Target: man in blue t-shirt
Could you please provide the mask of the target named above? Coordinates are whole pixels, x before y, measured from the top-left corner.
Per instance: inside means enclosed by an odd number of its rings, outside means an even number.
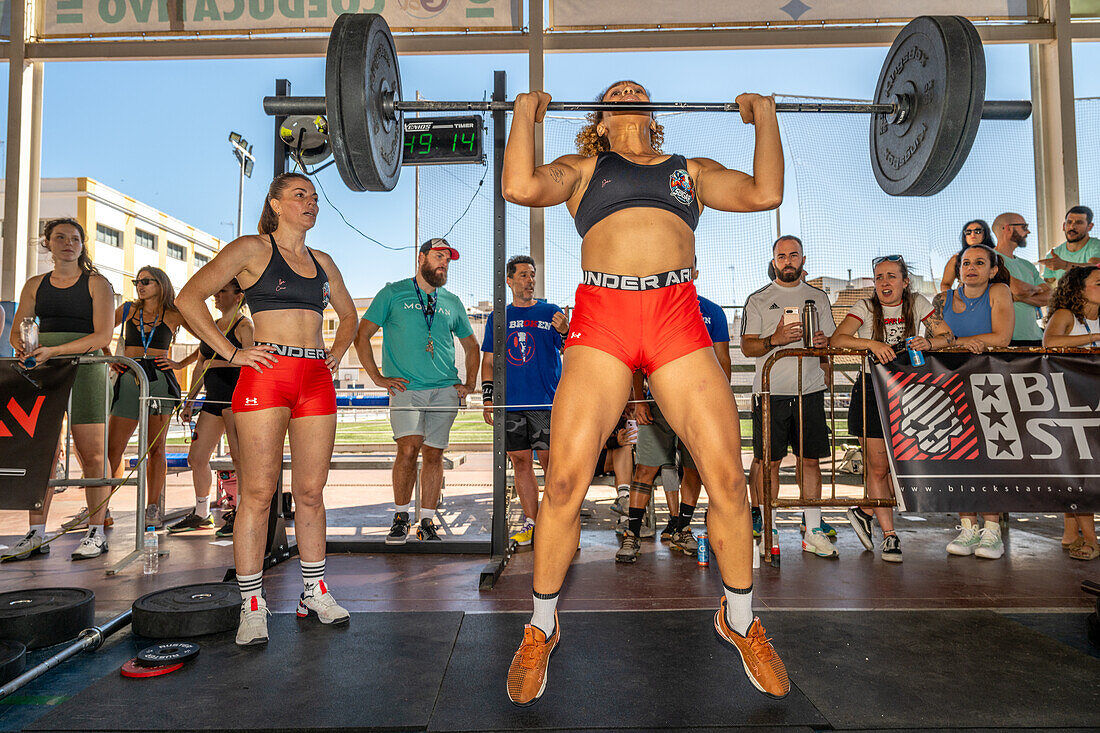
[[[513,302],[506,307],[506,348],[501,350],[507,358],[506,379],[506,395],[495,393],[493,380],[494,348],[493,313],[489,315],[482,345],[482,383],[485,421],[492,425],[494,398],[505,403],[505,449],[514,469],[516,489],[525,515],[524,525],[511,538],[521,545],[531,545],[538,506],[538,489],[532,451],[538,451],[538,458],[545,472],[548,465],[550,442],[550,409],[562,369],[561,351],[568,328],[568,319],[558,306],[534,298],[536,271],[534,259],[525,255],[511,257],[507,264],[506,281],[513,294]]]
[[[673,485],[674,470],[661,476],[671,517],[661,533],[661,539],[670,541],[670,548],[689,556],[695,556],[698,545],[689,525],[702,488],[701,478],[693,459],[671,428],[655,403],[641,402],[636,405],[634,414],[638,424],[638,440],[636,454],[636,466],[629,492],[628,520],[615,561],[622,563],[633,563],[640,551],[641,526],[653,489],[653,483],[663,466],[676,467],[677,449],[684,476],[678,488]],[[729,379],[731,373],[730,340],[728,323],[722,307],[699,295],[700,312],[712,342],[717,360]],[[634,394],[642,394],[644,389],[642,372],[635,372]],[[622,497],[618,497],[613,511],[621,513]],[[699,276],[697,268],[693,273],[693,280]]]

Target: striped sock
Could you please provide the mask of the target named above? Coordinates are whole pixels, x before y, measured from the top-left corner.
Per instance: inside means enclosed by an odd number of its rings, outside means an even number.
[[[752,584],[747,589],[733,588],[723,583],[724,593],[726,601],[726,622],[732,630],[743,636],[746,634],[753,621],[752,602]]]
[[[262,571],[251,575],[244,575],[238,574],[236,577],[243,601],[247,601],[253,597],[258,597],[262,595]]]
[[[560,591],[550,594],[541,594],[533,591],[533,602],[534,606],[533,615],[530,623],[544,632],[548,638],[555,632],[555,612]]]
[[[306,594],[311,594],[321,581],[323,581],[326,561],[323,557],[320,561],[314,562],[300,561],[302,576]]]

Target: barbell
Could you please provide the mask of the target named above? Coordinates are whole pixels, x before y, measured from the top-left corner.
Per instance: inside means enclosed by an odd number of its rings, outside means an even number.
[[[974,142],[981,119],[1024,120],[1032,114],[1030,101],[985,101],[985,52],[975,27],[962,16],[920,16],[904,26],[889,49],[870,103],[780,102],[775,106],[779,113],[870,113],[870,157],[876,180],[885,193],[897,196],[930,196],[944,189],[961,169]],[[278,116],[306,115],[326,117],[328,142],[343,181],[353,191],[389,191],[396,185],[403,156],[403,114],[407,112],[512,111],[512,101],[403,101],[397,55],[391,31],[380,14],[342,14],[334,24],[326,53],[326,96],[268,96],[262,101],[266,114]],[[614,103],[601,102],[551,102],[547,109],[554,111],[738,112],[736,102],[700,103],[678,102]]]

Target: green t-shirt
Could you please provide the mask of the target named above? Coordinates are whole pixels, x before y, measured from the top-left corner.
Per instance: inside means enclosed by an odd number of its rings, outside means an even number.
[[[1068,262],[1079,263],[1085,263],[1090,259],[1100,257],[1100,239],[1090,237],[1081,248],[1075,252],[1069,250],[1068,243],[1064,242],[1053,249],[1051,253]],[[1044,279],[1060,279],[1066,270],[1055,270],[1045,266],[1043,274]]]
[[[431,333],[434,345],[434,356],[426,350],[428,339],[428,328],[412,277],[383,286],[362,318],[380,326],[383,331],[383,347],[382,374],[387,377],[401,377],[409,380],[408,390],[427,390],[454,385],[459,382],[455,358],[454,337],[462,338],[474,335],[464,306],[456,296],[440,287],[433,291],[437,298]],[[421,291],[420,298],[427,302],[427,294]]]
[[[1015,317],[1015,324],[1012,336],[1012,340],[1041,340],[1043,336],[1037,321],[1041,314],[1040,309],[1033,305],[1022,302],[1014,301]],[[1029,285],[1036,286],[1043,284],[1036,267],[1029,261],[1019,257],[1006,257],[1002,255],[1010,275],[1014,278]]]

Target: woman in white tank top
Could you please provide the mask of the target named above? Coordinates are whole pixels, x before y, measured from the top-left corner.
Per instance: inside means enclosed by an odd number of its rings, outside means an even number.
[[[1058,282],[1049,305],[1049,317],[1044,336],[1044,347],[1065,347],[1096,348],[1100,338],[1100,266],[1083,266],[1068,270]],[[1065,514],[1062,547],[1072,558],[1080,560],[1093,560],[1100,556],[1092,512],[1080,514]]]

